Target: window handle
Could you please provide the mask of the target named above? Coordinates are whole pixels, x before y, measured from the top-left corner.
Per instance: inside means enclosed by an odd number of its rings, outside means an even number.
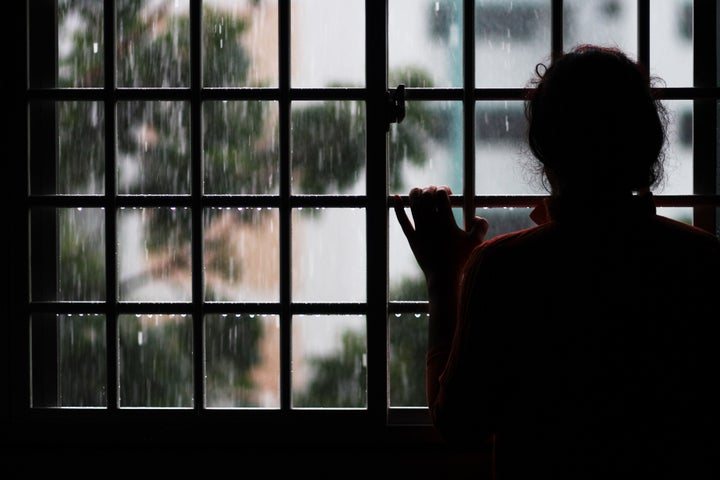
[[[387,92],[387,127],[388,131],[391,123],[401,123],[405,116],[405,84],[399,84],[395,90],[391,90]]]

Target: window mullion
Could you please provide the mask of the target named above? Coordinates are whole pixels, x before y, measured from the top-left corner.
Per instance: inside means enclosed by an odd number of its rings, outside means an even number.
[[[463,48],[462,56],[463,60],[463,131],[462,135],[463,147],[463,213],[464,225],[467,229],[475,215],[475,109],[475,7],[475,0],[464,0],[463,7],[463,40],[462,44]]]

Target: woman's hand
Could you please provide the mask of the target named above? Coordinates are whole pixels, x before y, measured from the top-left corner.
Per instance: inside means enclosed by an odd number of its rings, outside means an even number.
[[[408,217],[398,195],[395,195],[395,213],[415,257],[426,278],[428,288],[432,290],[434,286],[447,287],[458,282],[464,266],[472,250],[483,241],[488,229],[488,221],[481,217],[476,217],[470,222],[468,231],[463,230],[456,225],[450,201],[451,189],[445,186],[436,187],[431,185],[425,188],[413,188],[409,194],[410,207],[414,222],[414,226]]]

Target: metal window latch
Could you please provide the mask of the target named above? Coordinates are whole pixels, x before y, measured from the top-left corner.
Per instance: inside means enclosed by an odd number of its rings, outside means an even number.
[[[399,84],[395,90],[389,91],[387,93],[387,129],[389,129],[391,123],[401,123],[405,116],[406,109],[405,106],[405,84]]]

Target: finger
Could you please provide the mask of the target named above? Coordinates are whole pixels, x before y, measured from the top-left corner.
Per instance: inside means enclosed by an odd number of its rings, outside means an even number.
[[[400,196],[396,194],[394,197],[394,208],[396,216],[401,227],[406,237],[409,239],[414,232],[414,228],[410,220],[407,215]]]
[[[489,229],[489,222],[485,218],[475,216],[471,221],[468,231],[471,239],[476,242],[479,243],[483,242],[487,233]]]

